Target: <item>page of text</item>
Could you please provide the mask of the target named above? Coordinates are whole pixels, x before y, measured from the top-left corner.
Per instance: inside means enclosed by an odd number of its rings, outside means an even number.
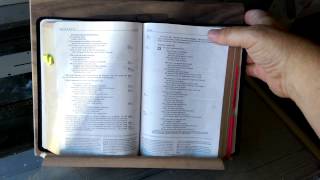
[[[208,30],[213,28],[190,26],[149,23],[144,24],[143,71],[142,98],[142,114],[141,139],[140,150],[143,155],[152,156],[185,156],[208,157],[218,157],[219,140],[225,76],[227,61],[228,47],[214,44],[209,42],[207,36]]]
[[[142,43],[142,24],[126,22],[90,22],[62,21],[55,23],[55,42],[54,63],[51,67],[46,65],[46,68],[56,68],[56,86],[57,94],[56,101],[57,108],[52,133],[50,136],[58,145],[54,146],[47,143],[48,148],[58,154],[78,154],[101,155],[137,155],[139,148],[141,79]]]

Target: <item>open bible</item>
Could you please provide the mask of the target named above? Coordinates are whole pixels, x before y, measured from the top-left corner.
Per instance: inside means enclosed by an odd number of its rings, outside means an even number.
[[[39,111],[41,143],[41,147],[55,154],[80,155],[123,155],[215,157],[232,152],[235,135],[239,70],[242,51],[238,48],[218,45],[209,41],[207,37],[208,30],[218,27],[193,26],[158,23],[147,23],[104,21],[92,21],[45,19],[40,22],[39,29],[39,56],[38,62],[39,82]],[[50,55],[50,62],[46,61]]]

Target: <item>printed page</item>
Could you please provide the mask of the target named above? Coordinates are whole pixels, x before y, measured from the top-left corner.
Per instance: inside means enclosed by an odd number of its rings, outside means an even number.
[[[44,106],[42,118],[46,125],[46,131],[42,133],[47,133],[44,140],[46,148],[57,154],[77,154],[100,155],[137,155],[139,148],[141,79],[142,43],[142,24],[138,23],[122,22],[91,22],[69,21],[63,21],[54,23],[54,51],[50,52],[54,57],[54,64],[48,65],[41,61],[42,76],[48,76],[45,73],[55,69],[55,73],[50,75],[55,75],[55,86],[41,89],[56,89],[53,99],[48,92],[42,92],[43,97],[42,103],[49,104]],[[49,116],[47,112],[54,112],[54,116]],[[41,52],[42,55],[49,52]],[[45,85],[49,85],[47,81]],[[47,79],[42,77],[43,80]]]
[[[203,27],[149,23],[144,23],[143,72],[142,99],[142,114],[141,139],[140,150],[143,155],[152,156],[185,156],[208,157],[218,157],[220,127],[222,110],[225,76],[227,63],[228,47],[214,44],[209,42],[207,38],[208,30],[214,27]]]

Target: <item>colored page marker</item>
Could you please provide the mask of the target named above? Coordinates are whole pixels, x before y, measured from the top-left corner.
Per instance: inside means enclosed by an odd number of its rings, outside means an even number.
[[[54,60],[53,56],[49,54],[45,54],[44,56],[43,54],[43,59],[46,63],[48,65],[53,65],[54,64]]]

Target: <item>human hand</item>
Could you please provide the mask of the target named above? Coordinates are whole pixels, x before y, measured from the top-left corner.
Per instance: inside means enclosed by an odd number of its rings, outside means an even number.
[[[320,110],[319,112],[320,103],[320,47],[306,40],[290,34],[286,32],[269,16],[265,12],[258,10],[250,10],[245,15],[245,22],[252,26],[244,27],[229,27],[217,30],[210,30],[208,34],[210,40],[219,44],[245,48],[248,54],[246,70],[248,75],[258,78],[267,83],[270,89],[277,95],[281,97],[289,97],[298,105],[317,134],[320,138]]]
[[[291,76],[293,72],[292,71],[296,63],[301,59],[297,60],[297,58],[301,57],[301,53],[309,53],[302,50],[306,48],[300,46],[305,44],[302,39],[285,32],[282,27],[278,24],[266,13],[260,10],[250,10],[245,15],[245,22],[252,26],[244,27],[230,27],[217,30],[211,30],[208,35],[210,40],[219,44],[245,48],[248,54],[247,65],[246,70],[248,75],[258,78],[267,83],[270,89],[277,95],[281,97],[290,97],[291,89],[293,88],[292,81],[294,81]]]

